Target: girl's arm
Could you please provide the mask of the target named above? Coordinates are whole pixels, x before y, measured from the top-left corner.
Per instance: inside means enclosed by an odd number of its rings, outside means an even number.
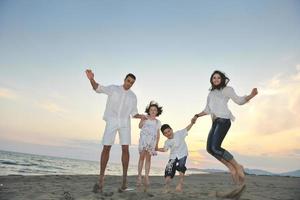
[[[139,128],[141,129],[143,126],[145,119],[142,118],[139,123]]]
[[[154,148],[158,149],[158,146],[160,138],[160,130],[158,130],[157,133],[157,138],[156,147]]]
[[[142,114],[136,114],[132,117],[134,118],[138,118],[144,121],[145,120],[147,119],[147,116]]]
[[[156,151],[163,152],[165,152],[168,151],[163,148],[156,148]]]

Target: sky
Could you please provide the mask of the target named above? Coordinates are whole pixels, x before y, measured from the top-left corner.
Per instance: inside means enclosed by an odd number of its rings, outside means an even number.
[[[240,95],[250,94],[252,88],[257,87],[260,94],[242,107],[229,101],[229,106],[236,117],[223,143],[223,147],[230,151],[238,161],[248,168],[262,169],[274,172],[284,172],[300,169],[300,117],[300,2],[295,0],[211,1],[175,0],[129,1],[117,0],[84,1],[70,0],[32,0],[28,1],[16,0],[0,0],[0,149],[12,151],[91,160],[99,160],[101,149],[101,140],[105,125],[102,117],[105,107],[106,95],[94,93],[84,71],[92,68],[97,82],[103,85],[121,85],[126,74],[131,73],[135,74],[137,79],[132,89],[138,97],[138,112],[143,113],[147,104],[153,99],[163,106],[163,113],[159,118],[160,122],[170,124],[174,130],[185,128],[194,114],[204,110],[210,85],[209,80],[211,73],[217,69],[225,72],[230,79],[229,85]],[[226,169],[218,161],[206,152],[206,140],[211,124],[210,116],[199,118],[186,139],[189,150],[188,167],[203,168]],[[130,165],[136,165],[138,157],[139,120],[132,118],[132,143],[130,147],[131,157]],[[164,167],[168,158],[168,153],[160,153],[151,160],[155,166]],[[120,147],[117,140],[112,149],[110,162],[120,163]],[[166,139],[161,135],[160,147]]]

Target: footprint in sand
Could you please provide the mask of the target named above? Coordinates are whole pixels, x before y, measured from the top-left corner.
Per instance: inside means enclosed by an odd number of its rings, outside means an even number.
[[[239,200],[242,195],[244,192],[246,188],[246,185],[245,184],[229,192],[221,192],[217,191],[216,193],[216,197],[220,198],[231,199]]]
[[[110,197],[114,195],[114,192],[110,191],[111,192],[105,192],[101,193],[104,195],[102,196],[109,197]]]
[[[150,197],[154,197],[154,195],[150,193],[147,193],[147,196]]]
[[[68,191],[64,191],[63,196],[64,200],[75,200]]]

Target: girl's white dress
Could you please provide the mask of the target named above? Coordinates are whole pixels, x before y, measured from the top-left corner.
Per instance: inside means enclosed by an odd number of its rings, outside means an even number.
[[[161,123],[158,119],[154,120],[146,119],[148,120],[145,120],[140,132],[139,147],[139,149],[138,147],[140,153],[144,150],[148,151],[150,154],[151,155],[157,155],[155,149],[157,141],[157,133],[160,129],[161,125]]]

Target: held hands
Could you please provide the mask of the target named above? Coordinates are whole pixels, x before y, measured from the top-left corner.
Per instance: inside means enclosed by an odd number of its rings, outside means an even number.
[[[146,115],[141,115],[141,120],[143,121],[148,119],[148,116]]]
[[[194,124],[195,124],[197,120],[197,116],[196,115],[191,119],[191,123]]]
[[[93,74],[92,70],[88,69],[84,72],[86,72],[87,77],[89,80],[93,80],[94,78],[94,72]]]

